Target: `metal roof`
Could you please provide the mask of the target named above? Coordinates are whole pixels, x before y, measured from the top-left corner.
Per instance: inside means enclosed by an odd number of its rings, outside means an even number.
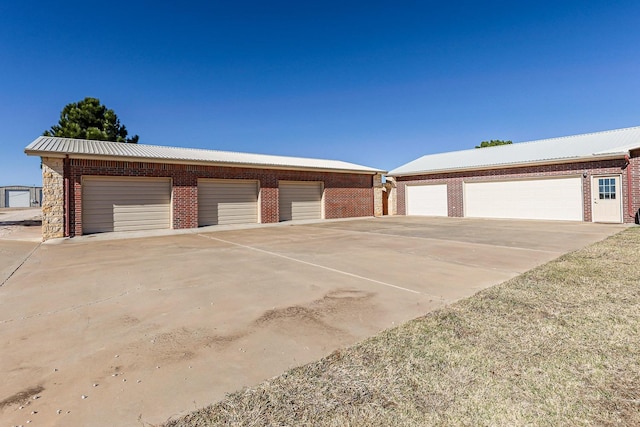
[[[531,164],[555,163],[598,159],[626,155],[633,149],[640,148],[640,127],[626,128],[593,133],[524,142],[507,145],[426,155],[390,171],[388,175],[393,176],[402,176],[478,169],[501,168]]]
[[[384,173],[385,171],[356,164],[334,160],[269,155],[211,150],[125,143],[40,136],[25,148],[26,155],[60,157],[68,155],[72,158],[94,158],[103,159],[145,161],[175,163],[196,163],[234,166],[323,170],[343,172],[372,173]]]

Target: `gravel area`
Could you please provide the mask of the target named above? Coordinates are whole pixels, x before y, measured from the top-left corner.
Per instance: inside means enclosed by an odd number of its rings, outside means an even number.
[[[22,239],[26,237],[35,238],[40,235],[40,229],[42,218],[42,213],[41,208],[26,208],[22,209],[16,208],[0,208],[0,239],[12,239],[15,237]]]

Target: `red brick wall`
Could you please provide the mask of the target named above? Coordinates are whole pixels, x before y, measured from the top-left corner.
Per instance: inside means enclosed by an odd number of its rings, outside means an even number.
[[[552,165],[542,166],[534,166],[439,174],[401,177],[396,177],[397,187],[397,215],[406,215],[405,197],[407,184],[447,184],[448,206],[449,217],[464,217],[463,200],[463,183],[467,182],[544,177],[557,177],[571,175],[581,177],[586,170],[588,176],[583,179],[583,199],[584,221],[590,222],[592,218],[591,213],[591,176],[602,174],[612,174],[621,175],[623,199],[623,217],[625,223],[634,223],[634,216],[628,215],[627,202],[628,195],[627,184],[627,173],[624,167],[626,162],[622,159]],[[632,155],[630,166],[632,173],[633,192],[632,199],[636,213],[640,207],[640,151]]]
[[[295,181],[320,181],[324,183],[324,196],[325,218],[342,218],[364,216],[373,216],[373,176],[360,174],[241,168],[195,165],[183,165],[156,163],[71,159],[68,173],[73,187],[73,196],[70,202],[70,235],[82,235],[82,190],[81,181],[83,175],[101,176],[113,176],[168,177],[172,179],[173,217],[173,228],[194,228],[198,226],[197,178],[240,179],[258,180],[260,187],[260,214],[262,223],[279,222],[278,193],[278,184],[280,180]]]
[[[625,211],[625,217],[630,217],[634,215],[636,224],[640,224],[640,149],[635,151],[631,152],[630,165],[629,164],[631,179],[631,208],[625,203],[624,209]],[[625,174],[625,180],[626,178],[626,172]]]

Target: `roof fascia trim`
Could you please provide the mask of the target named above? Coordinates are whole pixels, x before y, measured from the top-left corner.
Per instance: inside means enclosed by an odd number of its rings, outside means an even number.
[[[619,158],[624,158],[625,155],[629,155],[628,151],[625,152],[611,153],[604,155],[583,156],[579,157],[559,159],[543,161],[539,161],[493,165],[473,167],[467,167],[450,169],[446,169],[423,171],[395,174],[390,174],[387,176],[396,177],[401,177],[425,175],[430,175],[446,173],[454,173],[474,171],[479,171],[497,169],[509,169],[521,167],[536,166],[541,166],[555,164],[578,163],[588,161],[592,161],[607,160]]]
[[[158,163],[205,166],[234,167],[256,169],[294,170],[299,171],[322,172],[345,173],[368,175],[385,174],[385,170],[364,170],[342,169],[314,167],[294,166],[276,165],[249,163],[205,161],[157,158],[118,156],[93,155],[57,152],[42,151],[36,150],[25,150],[26,155],[54,158],[66,158],[67,156],[71,159],[96,160],[113,161]]]

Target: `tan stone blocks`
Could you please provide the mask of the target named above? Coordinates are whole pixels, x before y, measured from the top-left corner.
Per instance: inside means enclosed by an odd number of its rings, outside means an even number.
[[[64,200],[63,159],[42,157],[43,190],[42,211],[43,215],[42,222],[42,232],[43,240],[47,240],[64,236]]]

